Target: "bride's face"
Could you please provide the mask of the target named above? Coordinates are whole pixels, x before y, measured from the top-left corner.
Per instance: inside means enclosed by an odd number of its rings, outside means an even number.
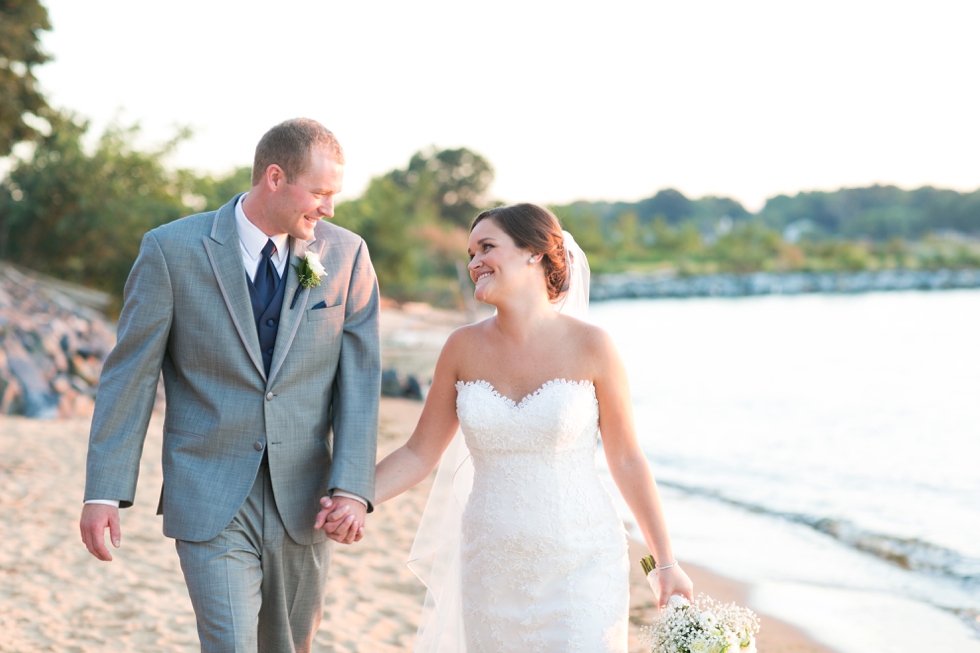
[[[512,294],[534,286],[533,275],[541,276],[539,265],[529,265],[528,260],[534,255],[529,250],[521,249],[490,217],[479,222],[469,235],[468,252],[471,259],[468,268],[472,279],[476,285],[474,297],[484,303],[495,304],[495,298]]]

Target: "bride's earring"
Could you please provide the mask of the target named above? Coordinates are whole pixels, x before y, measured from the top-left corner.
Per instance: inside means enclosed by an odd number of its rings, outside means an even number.
[[[535,259],[533,256],[528,260],[528,264],[531,265],[535,263]]]

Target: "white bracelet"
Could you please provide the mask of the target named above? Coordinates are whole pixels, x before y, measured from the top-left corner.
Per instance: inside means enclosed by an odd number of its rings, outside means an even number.
[[[656,571],[657,570],[661,570],[668,569],[677,565],[678,564],[676,560],[675,561],[669,564],[660,566],[660,565],[655,566]]]

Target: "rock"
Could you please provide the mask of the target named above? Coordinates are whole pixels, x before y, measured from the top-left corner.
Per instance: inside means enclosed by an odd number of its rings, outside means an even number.
[[[8,378],[4,380],[7,384],[0,399],[0,414],[7,415],[24,415],[24,409],[23,391],[18,381],[14,378]]]
[[[69,386],[59,397],[57,415],[62,418],[66,418],[74,416],[74,407],[78,392],[73,389]]]
[[[791,295],[806,293],[854,293],[911,290],[938,290],[968,288],[980,288],[980,270],[914,270],[897,269],[859,272],[802,272],[780,273],[759,272],[750,274],[721,274],[681,277],[674,274],[661,272],[646,274],[633,273],[592,275],[591,299],[596,301],[629,298],[727,297],[780,294]]]
[[[58,327],[64,327],[64,323],[56,320],[49,325],[52,330],[41,337],[41,346],[44,352],[51,360],[58,372],[67,372],[68,368],[68,360],[61,345],[64,335]]]
[[[419,401],[424,400],[420,383],[414,375],[409,375],[406,379],[404,390],[404,397],[407,398]]]
[[[0,263],[0,414],[45,418],[91,416],[103,362],[115,343],[115,326],[99,311],[108,306],[110,299],[106,294],[52,279],[6,263]]]
[[[102,363],[98,358],[93,357],[89,358],[77,352],[72,358],[70,369],[72,374],[77,378],[85,382],[87,386],[93,386],[98,384]]]
[[[93,398],[81,393],[75,395],[73,404],[69,408],[69,412],[71,416],[78,417],[91,418],[94,412],[95,403]],[[163,406],[161,402],[158,406]]]
[[[406,398],[416,400],[423,400],[424,396],[421,386],[417,378],[413,375],[409,375],[402,380],[402,377],[396,369],[392,368],[388,368],[382,372],[381,392],[381,396]]]
[[[400,379],[397,371],[390,368],[383,371],[381,382],[381,395],[389,397],[399,397],[403,396],[403,391]]]
[[[58,396],[32,358],[16,339],[11,339],[3,343],[7,351],[8,365],[11,372],[20,384],[23,390],[24,406],[24,416],[47,419],[57,417]]]

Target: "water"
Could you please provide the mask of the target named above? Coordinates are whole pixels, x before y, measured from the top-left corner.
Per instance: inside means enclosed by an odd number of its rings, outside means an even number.
[[[638,436],[663,492],[677,555],[752,584],[759,609],[792,622],[841,651],[980,651],[980,290],[946,292],[606,302],[592,305],[591,319],[611,333],[624,357],[630,377]]]

